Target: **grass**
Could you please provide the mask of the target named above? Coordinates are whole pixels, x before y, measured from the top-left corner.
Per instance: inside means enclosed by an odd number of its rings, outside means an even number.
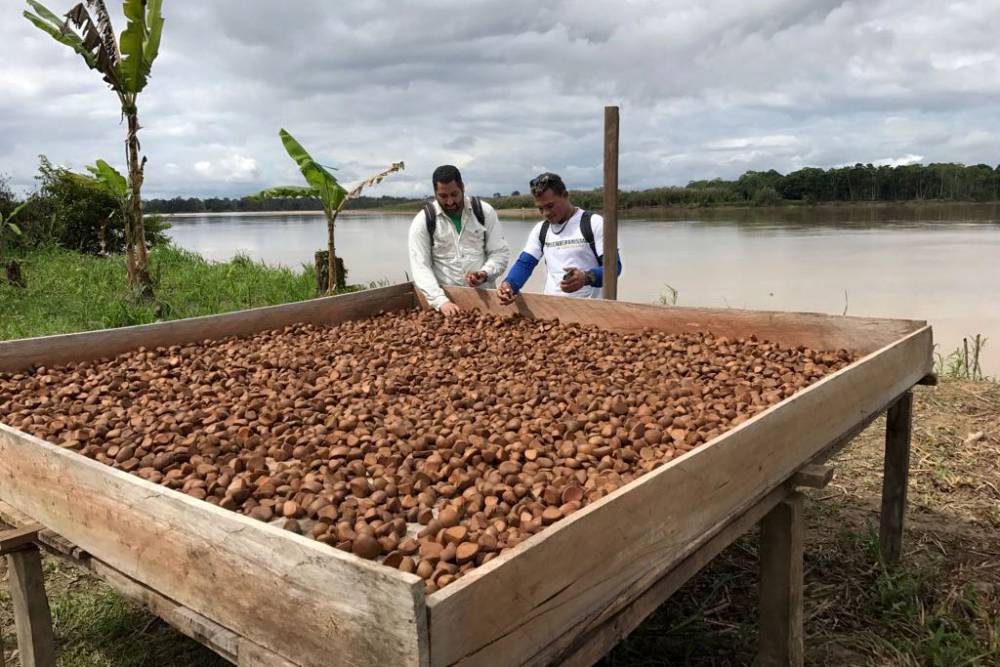
[[[228,262],[210,262],[192,253],[168,246],[151,250],[150,264],[157,304],[137,305],[127,291],[124,260],[121,256],[95,257],[57,249],[45,249],[29,253],[20,258],[28,288],[18,289],[0,280],[0,340],[150,323],[158,320],[183,318],[307,299],[315,296],[314,268],[306,267],[298,271],[273,267],[239,256]]]

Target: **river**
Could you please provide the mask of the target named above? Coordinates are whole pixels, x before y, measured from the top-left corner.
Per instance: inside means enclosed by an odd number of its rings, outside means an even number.
[[[963,337],[982,334],[990,339],[980,360],[987,375],[1000,375],[1000,213],[994,205],[930,206],[683,211],[652,217],[626,218],[620,222],[620,245],[625,269],[619,283],[619,299],[651,304],[676,293],[676,305],[797,311],[927,320],[933,325],[939,353],[946,355],[962,344]],[[218,214],[171,218],[169,234],[176,244],[213,260],[227,260],[239,252],[268,263],[295,266],[312,262],[313,251],[325,246],[325,222],[321,214],[265,215]],[[410,216],[391,214],[344,214],[337,222],[337,254],[345,257],[350,283],[403,282],[408,271],[406,240]],[[521,250],[535,219],[506,218],[501,221],[514,259]],[[542,290],[540,267],[526,287],[529,292]]]

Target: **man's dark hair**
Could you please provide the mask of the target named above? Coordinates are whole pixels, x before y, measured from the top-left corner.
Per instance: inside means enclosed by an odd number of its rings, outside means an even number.
[[[551,190],[557,196],[563,196],[567,191],[566,187],[560,176],[554,173],[549,172],[545,172],[531,180],[529,184],[533,196],[538,197],[542,195],[546,190]]]
[[[448,183],[455,182],[460,186],[464,186],[461,174],[457,167],[450,165],[443,165],[436,168],[432,175],[432,185],[436,188],[437,184],[442,183]]]

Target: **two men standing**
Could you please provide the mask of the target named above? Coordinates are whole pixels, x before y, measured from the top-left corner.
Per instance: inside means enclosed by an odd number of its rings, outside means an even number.
[[[415,216],[409,231],[409,254],[414,281],[431,306],[450,317],[460,309],[445,296],[442,285],[460,285],[492,288],[508,264],[509,252],[495,209],[486,202],[465,196],[464,187],[458,168],[442,165],[432,176],[436,200]],[[501,304],[513,303],[539,261],[544,257],[546,275],[545,294],[590,298],[600,298],[603,284],[602,256],[599,249],[603,248],[603,217],[572,205],[565,184],[558,175],[546,172],[533,179],[530,184],[535,203],[544,218],[530,232],[524,249],[497,291]],[[617,271],[621,273],[620,254]]]

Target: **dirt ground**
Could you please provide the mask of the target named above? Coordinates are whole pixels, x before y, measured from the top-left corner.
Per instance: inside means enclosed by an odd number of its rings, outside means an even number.
[[[879,420],[831,462],[837,474],[828,488],[806,493],[805,603],[806,662],[810,665],[1000,665],[1000,383],[947,381],[937,387],[916,389],[910,493],[903,566],[888,572],[878,562],[878,516],[884,424]],[[752,665],[756,648],[757,538],[752,533],[737,542],[683,588],[599,664],[608,667],[667,665]],[[72,567],[49,559],[44,565],[62,666],[138,667],[223,665],[220,658],[124,600],[98,581]],[[18,665],[5,564],[0,564],[0,628],[7,665]]]

